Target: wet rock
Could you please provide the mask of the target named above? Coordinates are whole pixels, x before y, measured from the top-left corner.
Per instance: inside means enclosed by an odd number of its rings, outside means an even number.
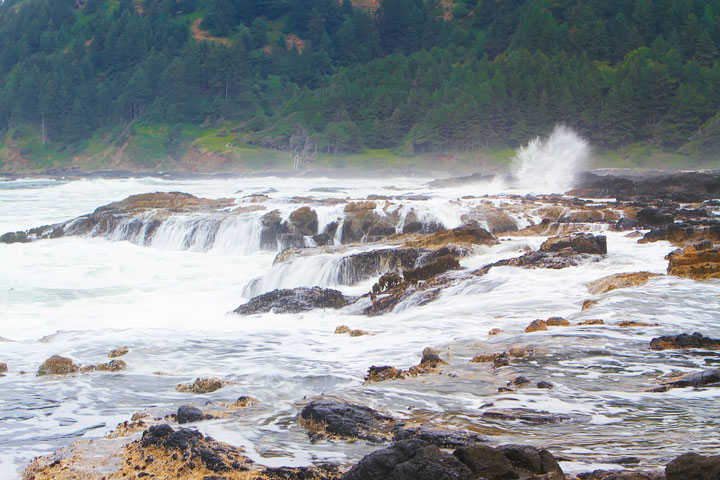
[[[720,189],[720,176],[716,173],[705,173],[693,172],[691,173],[677,173],[669,175],[661,175],[649,177],[639,177],[627,178],[608,175],[602,176],[589,173],[584,173],[579,187],[568,193],[587,198],[603,198],[614,197],[639,201],[648,201],[667,200],[685,203],[693,203],[719,197]]]
[[[530,382],[526,377],[522,376],[518,376],[510,381],[507,385],[510,386],[516,387],[520,387],[525,386],[530,384]]]
[[[122,360],[113,360],[106,363],[99,364],[83,365],[80,369],[80,373],[88,373],[93,371],[112,372],[116,372],[124,370],[127,368],[126,362]]]
[[[569,326],[571,325],[569,321],[562,317],[556,317],[551,317],[544,321],[548,327],[553,326],[560,326],[564,327]]]
[[[459,448],[452,454],[464,464],[468,466],[476,478],[511,480],[520,478],[512,464],[504,454],[496,449],[486,445],[478,444]]]
[[[651,207],[647,207],[640,210],[637,214],[637,220],[642,224],[648,226],[660,226],[669,224],[674,222],[674,216],[666,212],[661,211],[657,208]]]
[[[720,224],[715,223],[707,224],[701,224],[682,222],[684,223],[673,223],[663,227],[654,229],[647,233],[639,241],[639,243],[646,243],[660,241],[668,241],[676,245],[684,245],[696,241],[703,241],[720,242]]]
[[[126,355],[126,354],[130,352],[128,347],[121,347],[119,348],[114,349],[108,354],[108,358],[115,358]]]
[[[498,335],[504,333],[504,331],[500,329],[496,328],[492,328],[488,333],[489,337],[490,336]]]
[[[396,379],[400,379],[404,378],[404,373],[394,367],[390,366],[371,366],[368,371],[368,373],[365,378],[365,382],[379,382],[383,381]]]
[[[671,388],[699,387],[711,385],[720,383],[720,369],[716,368],[688,374],[676,380],[662,383],[661,386],[669,390]]]
[[[499,355],[493,360],[493,368],[499,368],[510,365],[510,362],[507,353],[504,352]]]
[[[450,270],[458,270],[461,268],[458,260],[454,255],[445,255],[423,266],[410,270],[405,270],[403,273],[403,277],[406,282],[415,283],[421,280],[426,280],[432,277]]]
[[[575,477],[578,480],[666,480],[664,473],[658,472],[619,471],[596,470],[592,472],[581,473]]]
[[[501,355],[498,353],[484,353],[475,356],[469,361],[472,363],[488,363],[492,362]]]
[[[318,233],[318,217],[316,212],[309,207],[305,206],[298,209],[292,212],[289,217],[288,222],[292,228],[292,231],[302,236],[310,236]]]
[[[347,326],[344,325],[336,327],[336,328],[334,332],[336,334],[345,334],[350,332],[352,330]]]
[[[208,414],[203,413],[199,408],[193,406],[187,405],[183,405],[179,407],[176,415],[177,421],[180,424],[195,422],[213,418],[213,416]]]
[[[364,336],[369,334],[369,332],[357,329],[351,329],[344,325],[343,325],[336,328],[334,332],[336,334],[348,334],[352,337]]]
[[[669,261],[667,273],[671,275],[698,280],[716,279],[720,279],[720,246],[705,250],[677,250],[665,256]]]
[[[592,308],[599,303],[599,301],[595,299],[588,299],[584,301],[583,300],[582,308],[581,308],[583,311]]]
[[[534,424],[554,424],[569,420],[570,417],[554,414],[547,412],[534,412],[517,409],[489,409],[482,413],[482,416],[486,418],[510,421],[514,421],[518,420]]]
[[[605,324],[604,320],[600,319],[589,319],[578,323],[577,326],[586,326],[599,325],[603,325]]]
[[[233,313],[245,315],[264,313],[271,311],[278,313],[297,313],[319,308],[330,308],[337,309],[345,306],[347,301],[343,294],[337,290],[316,287],[310,288],[301,287],[293,289],[278,289],[255,297],[248,302],[235,309]]]
[[[421,440],[411,439],[396,442],[384,449],[376,451],[364,457],[350,470],[343,476],[343,480],[375,480],[379,479],[390,480],[471,480],[474,476],[472,471],[456,457],[443,452],[437,447]]]
[[[526,333],[530,333],[538,331],[546,331],[547,329],[547,324],[544,320],[540,320],[538,319],[533,321],[526,327],[525,332]]]
[[[395,431],[393,437],[394,441],[413,439],[418,439],[441,448],[455,448],[469,444],[487,442],[487,438],[472,432],[460,430],[452,430],[436,429],[423,426],[414,428],[403,428]]]
[[[697,332],[691,334],[683,334],[671,336],[663,336],[651,339],[650,348],[654,350],[679,349],[708,349],[715,350],[720,349],[720,340],[706,337]]]
[[[80,367],[71,360],[71,359],[57,355],[54,355],[43,362],[39,368],[37,374],[41,376],[46,375],[65,375],[78,372]]]
[[[357,438],[374,442],[381,442],[386,438],[388,429],[394,424],[394,418],[381,414],[370,408],[365,406],[350,404],[345,402],[329,400],[320,400],[311,402],[303,408],[300,415],[301,423],[313,433],[328,434],[348,438]]]
[[[509,356],[517,358],[523,358],[533,353],[535,348],[531,346],[527,346],[525,347],[511,347],[508,351]]]
[[[665,472],[667,480],[717,480],[720,476],[720,455],[712,456],[704,456],[693,453],[688,453],[678,457],[669,463],[665,468]]]
[[[7,363],[3,362],[0,362],[0,373],[4,373],[8,372],[8,368]]]
[[[551,389],[555,386],[551,383],[546,381],[539,381],[541,382],[537,382],[536,387],[540,389]]]
[[[616,289],[641,286],[647,283],[651,277],[661,276],[662,275],[649,272],[636,272],[632,273],[623,273],[607,276],[587,284],[588,291],[592,294],[604,294]]]
[[[238,398],[232,405],[233,407],[240,408],[246,408],[253,405],[257,403],[257,400],[249,396],[244,395],[239,397]]]
[[[468,225],[449,230],[442,230],[423,237],[409,239],[405,244],[406,247],[415,247],[436,248],[450,244],[459,245],[495,245],[499,243],[496,237],[486,230],[476,226]]]
[[[555,479],[560,480],[564,478],[563,472],[557,461],[549,451],[530,446],[522,445],[502,445],[496,449],[503,454],[512,464],[517,471],[530,474],[549,474],[548,480]]]
[[[382,292],[395,286],[401,278],[398,274],[405,270],[413,269],[422,256],[428,254],[430,250],[413,248],[388,248],[362,252],[344,257],[338,266],[339,276],[345,284],[351,285],[384,272],[381,278],[386,284],[378,283]]]
[[[189,393],[202,394],[210,393],[222,388],[223,384],[222,380],[214,377],[210,378],[198,378],[191,384],[179,384],[175,389],[176,391]]]
[[[655,323],[652,324],[643,322],[635,321],[621,321],[614,324],[622,328],[643,327],[656,327],[660,325]]]
[[[540,252],[555,252],[568,251],[575,254],[607,254],[607,242],[605,236],[597,236],[590,234],[578,234],[574,235],[563,235],[551,238],[545,241],[540,248]]]

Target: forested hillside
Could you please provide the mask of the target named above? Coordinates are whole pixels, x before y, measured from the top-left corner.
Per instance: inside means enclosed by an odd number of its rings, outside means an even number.
[[[262,148],[308,155],[353,153],[369,149],[389,149],[400,155],[513,147],[562,123],[574,128],[599,147],[616,148],[640,142],[696,157],[720,156],[720,0],[388,0],[372,1],[298,0],[5,0],[0,6],[0,136],[5,137],[0,163],[40,158],[48,166],[80,153],[86,156],[127,149],[130,154],[151,165],[154,157],[179,160],[195,146],[213,150]]]

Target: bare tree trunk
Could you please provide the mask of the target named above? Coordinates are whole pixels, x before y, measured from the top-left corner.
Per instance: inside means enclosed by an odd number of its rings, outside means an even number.
[[[42,145],[45,146],[46,144],[46,133],[45,126],[44,113],[41,113],[41,127]]]

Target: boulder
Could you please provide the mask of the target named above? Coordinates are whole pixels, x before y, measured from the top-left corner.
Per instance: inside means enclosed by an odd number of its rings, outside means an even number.
[[[461,268],[458,260],[456,256],[449,254],[440,257],[429,263],[417,268],[409,270],[405,270],[403,273],[403,277],[406,282],[415,283],[422,280],[426,280],[449,270],[458,270]]]
[[[180,424],[190,423],[204,420],[213,418],[212,415],[205,414],[198,408],[193,406],[187,405],[183,405],[179,407],[176,415],[177,421]]]
[[[716,480],[720,478],[720,455],[710,456],[704,456],[694,453],[687,453],[675,459],[668,464],[665,469],[666,480]]]
[[[393,443],[389,447],[374,452],[366,456],[342,477],[345,480],[469,480],[474,478],[472,471],[456,457],[442,451],[437,447],[421,440],[410,439]]]
[[[684,334],[669,336],[664,336],[653,338],[650,343],[650,348],[654,350],[679,349],[705,349],[716,350],[720,349],[720,340],[706,337],[696,331],[694,334]]]
[[[300,416],[302,424],[314,434],[320,433],[333,435],[346,438],[356,438],[374,442],[382,442],[388,430],[395,423],[393,418],[379,413],[369,407],[331,400],[319,400],[308,403],[302,410]]]
[[[410,428],[403,428],[396,430],[393,435],[393,440],[397,441],[411,439],[418,439],[441,448],[455,448],[469,444],[487,442],[487,438],[472,432],[460,430],[455,430],[437,429],[425,426]]]
[[[316,212],[309,207],[305,206],[293,211],[290,215],[288,221],[294,232],[302,236],[310,236],[318,233],[318,217]]]
[[[404,373],[394,367],[390,366],[371,366],[368,371],[368,373],[365,378],[365,382],[378,382],[395,379],[400,379],[404,378]]]
[[[8,372],[8,368],[7,363],[3,362],[0,362],[0,373],[4,373]]]
[[[549,326],[563,326],[561,327],[569,326],[571,325],[569,321],[562,317],[554,316],[556,317],[551,317],[546,320],[545,321],[546,325]]]
[[[335,309],[342,308],[347,304],[347,300],[342,293],[337,290],[315,287],[311,288],[303,287],[292,289],[277,289],[255,297],[248,302],[235,309],[233,313],[245,315],[264,313],[272,311],[276,313],[296,313],[321,308],[330,308]]]
[[[65,375],[78,372],[80,367],[71,360],[71,359],[57,355],[54,355],[43,362],[39,368],[37,374],[41,376],[46,375]]]
[[[536,474],[549,474],[548,480],[553,479],[561,480],[565,478],[562,470],[554,456],[547,450],[525,445],[502,445],[496,449],[503,454],[511,463],[517,471],[531,475]]]
[[[580,254],[607,254],[607,244],[606,237],[601,235],[597,236],[590,234],[577,234],[573,235],[562,235],[550,238],[543,243],[538,251],[543,252],[560,252],[569,249],[569,253]]]
[[[706,250],[696,250],[690,249],[680,250],[676,250],[665,256],[669,261],[667,273],[671,275],[698,280],[716,279],[720,279],[720,247],[714,247]]]
[[[706,369],[705,371],[691,373],[669,382],[665,382],[660,384],[668,390],[673,388],[699,387],[716,384],[720,383],[720,368]]]
[[[458,448],[453,454],[463,463],[468,466],[476,478],[508,480],[520,479],[512,464],[504,454],[496,449],[486,445],[477,444]]]
[[[547,325],[546,321],[538,319],[537,319],[533,321],[526,327],[525,331],[526,333],[530,333],[538,331],[546,331],[547,329]]]
[[[124,370],[128,367],[125,361],[116,359],[106,363],[85,365],[80,368],[80,373],[87,373],[95,371],[112,372],[116,372]]]

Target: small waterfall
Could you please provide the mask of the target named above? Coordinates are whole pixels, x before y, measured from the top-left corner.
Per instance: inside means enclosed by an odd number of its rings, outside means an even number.
[[[261,241],[262,225],[261,216],[257,215],[248,218],[247,216],[235,216],[226,218],[219,226],[212,249],[212,250],[224,253],[252,254],[261,250]]]
[[[342,269],[343,257],[336,255],[314,255],[297,257],[289,261],[274,265],[268,273],[250,282],[243,291],[243,297],[250,298],[277,289],[318,286],[327,288],[342,285]]]
[[[549,137],[544,140],[538,137],[530,141],[526,146],[519,149],[513,161],[514,174],[517,187],[535,194],[550,193],[563,193],[570,189],[574,186],[575,177],[585,165],[590,156],[591,151],[588,142],[580,137],[572,130],[563,126],[557,126]]]
[[[207,251],[214,244],[216,235],[222,221],[222,217],[202,215],[200,216],[181,216],[171,217],[162,223],[153,236],[150,245],[156,248],[171,250]]]

